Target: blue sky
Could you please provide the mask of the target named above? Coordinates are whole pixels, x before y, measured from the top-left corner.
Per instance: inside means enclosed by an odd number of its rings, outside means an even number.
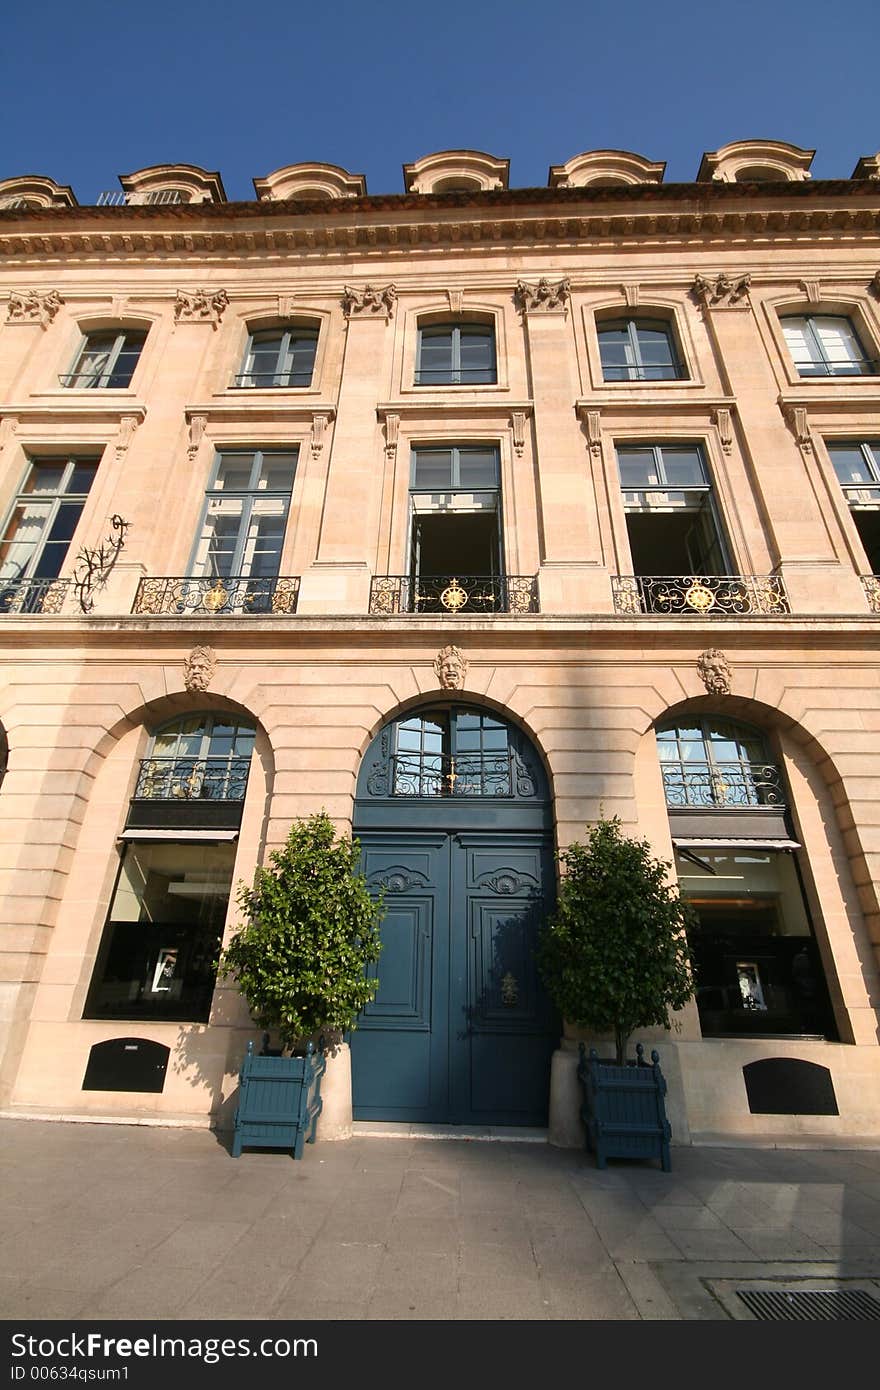
[[[588,148],[621,147],[667,163],[666,181],[692,181],[702,153],[733,139],[762,135],[817,149],[813,177],[849,177],[858,157],[880,149],[878,86],[879,0],[739,0],[726,6],[692,0],[450,0],[421,7],[409,0],[262,1],[261,5],[231,4],[226,0],[75,0],[32,0],[5,15],[0,90],[0,177],[39,172],[71,185],[81,202],[92,202],[101,189],[117,187],[117,175],[159,162],[186,162],[221,171],[229,198],[253,198],[252,178],[289,163],[318,158],[366,175],[370,193],[403,191],[401,165],[439,148],[472,147],[510,158],[512,186],[546,185],[548,167]]]

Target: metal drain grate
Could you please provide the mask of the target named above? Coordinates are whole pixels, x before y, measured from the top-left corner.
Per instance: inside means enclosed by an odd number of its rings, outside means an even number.
[[[796,1290],[772,1290],[738,1289],[737,1294],[758,1320],[796,1320],[807,1321],[840,1320],[880,1320],[880,1303],[866,1291],[858,1289]]]

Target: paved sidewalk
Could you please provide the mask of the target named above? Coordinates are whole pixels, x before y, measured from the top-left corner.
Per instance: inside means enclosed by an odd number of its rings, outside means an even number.
[[[202,1130],[4,1120],[0,1122],[0,1312],[2,1318],[543,1319],[722,1319],[749,1316],[735,1290],[756,1280],[779,1279],[781,1287],[829,1287],[829,1280],[850,1279],[880,1300],[880,1151],[861,1149],[843,1151],[676,1148],[671,1175],[648,1163],[614,1163],[600,1173],[586,1153],[550,1149],[546,1144],[363,1137],[308,1147],[300,1163],[283,1154],[250,1151],[233,1161],[221,1136]]]

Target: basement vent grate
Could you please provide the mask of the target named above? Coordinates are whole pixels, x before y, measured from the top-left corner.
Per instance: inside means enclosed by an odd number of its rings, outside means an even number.
[[[880,1303],[866,1291],[858,1289],[796,1290],[777,1289],[773,1290],[737,1289],[737,1294],[757,1319],[766,1321],[787,1320],[815,1321],[852,1320],[880,1320]]]

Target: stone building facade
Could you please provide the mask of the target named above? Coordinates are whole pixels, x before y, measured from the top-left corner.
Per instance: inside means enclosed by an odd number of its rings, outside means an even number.
[[[346,1133],[351,1093],[356,1118],[516,1124],[545,1119],[556,1143],[577,1142],[572,1049],[541,995],[530,954],[534,928],[553,896],[553,856],[600,814],[616,814],[672,863],[696,911],[697,997],[660,1041],[677,1135],[880,1136],[880,905],[880,647],[880,159],[863,157],[849,179],[810,180],[811,151],[751,140],[705,155],[694,184],[663,184],[663,166],[623,151],[592,151],[551,167],[547,189],[509,189],[507,161],[473,151],[442,151],[404,167],[404,194],[369,196],[363,178],[331,165],[298,164],[255,180],[255,202],[227,203],[220,175],[183,164],[138,171],[90,206],[42,175],[0,181],[0,713],[4,775],[0,797],[0,1105],[14,1113],[226,1119],[245,1040],[255,1034],[235,990],[214,984],[217,944],[236,922],[235,887],[284,840],[292,819],[322,809],[362,838],[365,870],[389,905],[379,999],[352,1041],[334,1060],[324,1135]]]

